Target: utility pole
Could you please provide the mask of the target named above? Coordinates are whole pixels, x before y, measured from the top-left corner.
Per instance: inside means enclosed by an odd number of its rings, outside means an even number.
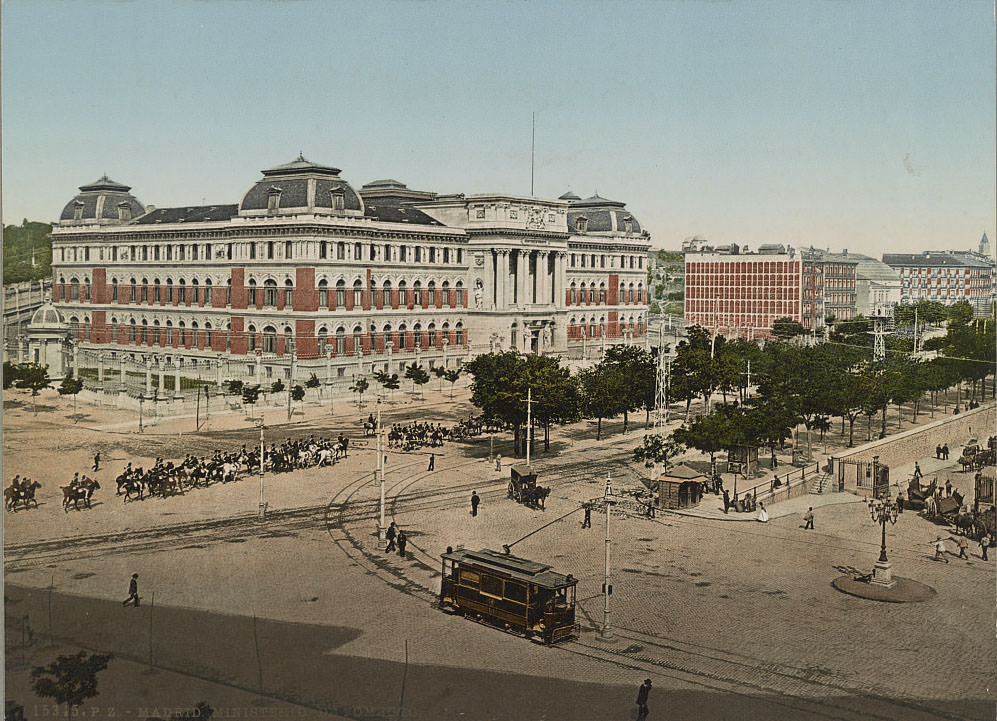
[[[384,439],[381,423],[381,400],[378,398],[377,405],[377,459],[376,472],[379,478],[380,492],[379,496],[380,500],[379,505],[379,523],[378,527],[379,537],[382,541],[386,540],[385,513],[385,491],[383,443]]]
[[[260,520],[265,520],[266,506],[264,499],[264,467],[265,463],[264,454],[265,450],[264,443],[264,421],[262,409],[261,408],[260,427],[260,489],[259,506],[258,511]]]
[[[532,418],[531,412],[532,400],[532,389],[528,387],[527,410],[526,437],[526,465],[529,469],[530,463],[530,450],[532,430],[531,426]]]
[[[887,334],[884,328],[885,320],[879,312],[873,320],[875,329],[871,332],[874,334],[874,349],[873,356],[874,360],[883,360],[886,354],[885,349],[885,337]]]
[[[603,594],[604,598],[604,610],[603,625],[600,634],[601,639],[610,639],[612,635],[609,624],[610,609],[609,604],[609,598],[612,590],[610,583],[610,548],[611,544],[610,533],[610,519],[612,506],[615,502],[612,498],[611,475],[607,474],[604,500],[605,504],[606,518],[605,545],[605,560]]]
[[[918,328],[918,308],[915,304],[915,314],[914,333],[913,337],[914,353],[917,354],[918,352],[919,339]]]

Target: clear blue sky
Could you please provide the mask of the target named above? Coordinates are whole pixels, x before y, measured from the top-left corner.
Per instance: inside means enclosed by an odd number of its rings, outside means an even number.
[[[753,2],[346,2],[127,2],[8,0],[3,3],[3,223],[54,219],[79,186],[103,174],[130,185],[140,201],[161,206],[236,202],[266,167],[289,161],[300,151],[311,160],[337,166],[354,186],[385,176],[433,191],[530,193],[531,112],[536,111],[536,196],[553,198],[568,190],[623,200],[661,247],[678,247],[682,239],[698,233],[718,242],[811,244],[877,255],[885,251],[975,247],[983,231],[995,238],[995,76],[993,3],[988,0],[917,1]]]

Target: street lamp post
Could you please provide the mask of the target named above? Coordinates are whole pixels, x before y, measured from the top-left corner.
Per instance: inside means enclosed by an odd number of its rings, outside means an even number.
[[[378,476],[380,489],[379,498],[379,515],[378,532],[380,540],[386,540],[385,514],[385,490],[383,444],[383,435],[381,423],[381,406],[382,402],[379,397],[377,400],[377,424],[376,429],[377,437],[376,442],[377,454],[376,473]]]
[[[887,558],[886,541],[886,524],[896,524],[899,510],[895,501],[886,498],[877,500],[869,499],[868,504],[870,515],[874,523],[880,523],[882,530],[880,556],[874,567],[872,582],[887,588],[892,587],[896,582],[892,575],[892,567]]]
[[[605,543],[605,558],[603,591],[604,599],[604,612],[603,623],[600,633],[600,638],[605,639],[613,638],[609,623],[610,610],[609,605],[609,598],[612,592],[610,581],[610,519],[612,507],[615,503],[611,485],[611,476],[607,474],[604,499],[606,516]]]
[[[260,490],[258,512],[260,520],[264,520],[266,512],[266,504],[264,500],[264,475],[265,457],[264,434],[264,421],[261,410],[261,418],[259,419],[260,439]]]

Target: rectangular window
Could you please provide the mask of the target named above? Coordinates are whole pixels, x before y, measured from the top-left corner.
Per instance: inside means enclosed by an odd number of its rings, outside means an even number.
[[[267,241],[267,259],[274,259],[274,241]]]
[[[450,262],[450,249],[448,248],[444,248],[443,251],[443,263],[446,264]]]
[[[362,244],[358,243],[355,243],[354,248],[353,259],[358,261],[363,259],[362,248]]]
[[[481,577],[480,589],[482,594],[488,595],[501,598],[502,594],[502,579],[487,575]]]
[[[327,259],[327,241],[321,241],[319,245],[319,259]]]
[[[436,263],[436,248],[430,248],[429,253],[429,262],[432,263]]]
[[[407,246],[403,245],[400,247],[399,258],[400,262],[407,262]]]
[[[463,249],[459,248],[457,250],[457,263],[460,264],[463,262]]]
[[[337,245],[337,260],[345,260],[345,243],[339,242]]]
[[[256,243],[249,243],[249,259],[256,259]]]
[[[286,241],[285,244],[284,255],[285,259],[293,259],[293,246],[292,241]]]
[[[326,287],[321,287],[318,292],[318,304],[320,308],[328,308],[328,291]]]
[[[414,259],[416,263],[422,262],[422,248],[418,246],[415,249],[415,257]]]

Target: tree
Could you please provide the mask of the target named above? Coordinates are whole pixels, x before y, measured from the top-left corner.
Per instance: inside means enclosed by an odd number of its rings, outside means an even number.
[[[61,655],[53,662],[47,665],[33,668],[31,674],[33,691],[37,696],[52,698],[56,704],[67,704],[67,716],[73,716],[72,709],[83,704],[85,700],[97,696],[97,673],[106,669],[113,656],[97,654],[89,655],[84,651],[71,655]]]
[[[947,317],[951,323],[962,325],[968,324],[972,318],[973,312],[972,305],[967,301],[963,300],[950,305],[947,310]]]
[[[7,361],[3,361],[3,389],[5,390],[10,388],[20,377],[20,369],[19,365]]]
[[[532,397],[532,407],[531,420],[533,424],[539,423],[544,428],[544,450],[549,452],[550,442],[550,429],[553,423],[563,424],[576,420],[579,414],[578,387],[567,368],[560,366],[560,358],[536,355],[526,355],[523,361],[526,389],[533,392],[520,398]],[[527,437],[532,442],[533,434],[532,428],[527,431]]]
[[[603,418],[611,418],[622,413],[628,402],[626,390],[627,379],[616,365],[601,362],[594,367],[580,371],[577,377],[579,385],[583,412],[589,417],[597,417],[597,440],[601,440],[601,428]]]
[[[444,378],[451,384],[450,395],[450,399],[453,399],[454,384],[459,380],[461,374],[460,370],[453,369],[455,370],[447,370],[444,375]]]
[[[782,317],[776,319],[773,323],[772,332],[775,337],[783,340],[787,340],[805,334],[805,329],[799,322],[787,317]]]
[[[250,417],[252,417],[251,408],[258,400],[262,391],[260,385],[253,386],[242,386],[242,397],[243,403],[247,406],[250,411]]]
[[[285,387],[282,381],[278,378],[272,383],[271,388],[271,393],[279,393],[283,391]]]
[[[400,387],[400,383],[398,375],[396,373],[390,374],[384,371],[374,371],[373,376],[374,380],[381,384],[384,389],[390,391],[393,397],[393,391]]]
[[[650,353],[639,346],[615,345],[607,349],[603,361],[609,367],[616,368],[629,382],[623,386],[623,395],[618,402],[624,417],[624,434],[629,430],[629,412],[647,406],[647,391],[649,387],[653,388],[655,369]]]
[[[646,468],[659,468],[655,475],[666,472],[671,468],[672,464],[671,460],[683,452],[683,445],[675,439],[674,434],[665,437],[659,434],[653,434],[644,436],[642,445],[633,449],[633,460],[644,464]]]
[[[292,401],[299,402],[303,400],[305,396],[305,389],[300,384],[293,387],[290,392]]]
[[[473,376],[471,386],[471,403],[480,409],[487,422],[512,425],[514,431],[514,454],[521,454],[520,433],[526,417],[526,387],[525,364],[520,355],[513,350],[496,353],[481,354],[465,365],[465,370]]]
[[[21,364],[19,371],[18,378],[14,386],[20,389],[30,389],[31,393],[33,412],[37,414],[37,410],[34,399],[38,395],[39,391],[50,386],[51,380],[47,371],[47,366],[43,366],[33,363]]]
[[[433,374],[440,380],[439,390],[442,392],[442,385],[446,370],[443,366],[434,366],[432,369]]]
[[[72,395],[74,406],[73,408],[74,422],[78,422],[77,413],[77,406],[76,402],[78,393],[83,389],[84,384],[82,378],[74,378],[72,371],[69,371],[62,381],[57,390],[60,395]]]
[[[350,389],[354,393],[358,395],[358,409],[362,407],[363,394],[368,390],[370,384],[366,378],[362,377],[356,379]]]
[[[12,225],[4,226],[2,234],[3,280],[4,285],[27,281],[51,278],[51,241],[49,236],[53,227],[47,223],[32,222],[24,219],[20,226]]]
[[[413,393],[416,386],[421,386],[429,381],[429,376],[423,367],[415,362],[406,367],[404,378],[413,382]]]
[[[733,445],[730,425],[728,416],[721,409],[725,407],[719,407],[710,414],[697,419],[689,426],[684,425],[673,432],[672,437],[677,442],[706,454],[710,456],[711,471],[715,469],[717,453]]]

